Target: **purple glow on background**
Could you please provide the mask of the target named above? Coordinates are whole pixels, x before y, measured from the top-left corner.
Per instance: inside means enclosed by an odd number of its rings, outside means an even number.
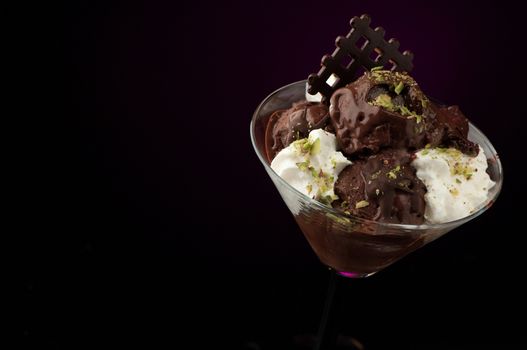
[[[50,235],[35,234],[31,241],[24,240],[21,269],[24,318],[20,331],[26,340],[22,348],[92,348],[101,343],[175,349],[186,343],[199,348],[293,348],[292,337],[312,332],[322,309],[329,273],[309,245],[254,152],[248,133],[251,115],[264,97],[281,86],[303,79],[320,68],[321,56],[333,52],[335,37],[349,33],[349,18],[368,12],[374,26],[383,26],[387,39],[394,37],[415,54],[413,75],[427,94],[447,104],[456,104],[487,135],[499,152],[507,175],[501,196],[490,212],[387,268],[373,278],[362,279],[354,272],[342,272],[344,289],[342,333],[355,337],[369,349],[526,348],[499,344],[526,340],[522,323],[512,322],[510,313],[525,314],[524,246],[504,237],[503,223],[524,216],[524,207],[517,204],[525,182],[520,144],[525,138],[523,111],[525,83],[524,57],[520,54],[525,35],[525,16],[520,2],[492,1],[465,2],[460,0],[379,2],[365,1],[244,1],[206,2],[132,1],[82,1],[62,2],[63,10],[50,11],[65,18],[56,21],[44,16],[49,31],[64,29],[56,38],[43,31],[42,56],[29,58],[35,68],[47,59],[57,64],[47,82],[60,81],[58,73],[66,70],[65,98],[59,98],[55,89],[47,89],[58,112],[66,106],[63,140],[49,138],[50,149],[30,154],[52,154],[33,164],[43,171],[28,172],[41,201],[55,205],[33,204],[38,222],[52,227]],[[66,51],[63,60],[54,57],[63,47]],[[203,276],[202,271],[222,271]]]
[[[342,276],[349,278],[355,278],[360,276],[360,274],[352,272],[338,272],[338,274],[340,274]]]

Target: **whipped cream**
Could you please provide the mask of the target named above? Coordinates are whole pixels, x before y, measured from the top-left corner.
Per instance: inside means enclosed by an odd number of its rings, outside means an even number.
[[[337,151],[337,143],[335,135],[320,129],[315,129],[310,132],[308,138],[298,140],[292,143],[277,154],[271,163],[271,167],[276,173],[293,187],[308,196],[329,205],[333,201],[338,198],[334,192],[334,186],[339,174],[345,167],[351,163],[341,152]]]
[[[425,196],[426,205],[425,218],[430,224],[447,222],[462,218],[471,214],[482,204],[487,200],[489,191],[495,184],[490,178],[486,171],[488,166],[486,157],[482,147],[476,157],[467,156],[455,148],[426,148],[416,153],[416,158],[412,163],[416,170],[417,177],[423,182],[427,189]]]
[[[321,102],[322,100],[322,94],[318,93],[314,95],[309,94],[308,89],[308,84],[306,81],[306,86],[305,97],[307,101],[312,102]],[[338,79],[336,75],[332,74],[331,74],[329,78],[325,82],[332,87],[333,87],[337,80]]]

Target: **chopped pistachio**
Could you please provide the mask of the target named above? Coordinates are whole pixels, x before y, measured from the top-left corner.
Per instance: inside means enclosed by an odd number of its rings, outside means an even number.
[[[309,166],[308,169],[310,170],[311,174],[314,178],[318,178],[318,173],[314,167],[313,166]]]
[[[406,116],[404,115],[408,116],[412,115],[411,111],[405,106],[403,105],[399,107],[399,108],[401,115]]]
[[[458,189],[454,188],[450,189],[449,192],[454,196],[460,195],[459,194],[459,193]]]
[[[383,69],[383,66],[377,66],[375,67],[374,67],[370,70],[371,72],[378,71]]]
[[[320,196],[319,201],[321,201],[323,203],[328,205],[332,203],[335,200],[339,198],[335,195],[334,194],[330,195]]]
[[[396,85],[394,90],[397,95],[399,95],[402,91],[404,88],[404,83],[401,81]]]
[[[306,171],[308,168],[310,164],[309,161],[306,161],[302,162],[296,163],[296,166],[302,171]]]
[[[356,210],[357,209],[363,208],[369,206],[369,202],[365,200],[360,200],[362,201],[357,202],[355,206]]]
[[[302,139],[300,139],[293,142],[292,144],[295,148],[298,153],[299,154],[303,154],[305,153],[305,149],[307,146],[308,150],[309,148],[310,147],[305,145],[309,145],[308,139],[306,138]]]
[[[337,163],[335,158],[331,158],[331,164],[333,169],[336,169]]]
[[[306,189],[309,195],[312,191],[312,185],[310,184],[309,183],[306,187]]]
[[[317,138],[312,144],[310,152],[311,155],[315,155],[319,153],[320,151],[321,145],[320,138]]]
[[[382,107],[391,111],[395,110],[391,97],[387,94],[379,94],[371,103],[372,105]]]
[[[340,205],[342,208],[345,208],[349,206],[349,202],[347,201],[342,201]]]
[[[387,177],[391,179],[395,179],[397,178],[397,174],[395,174],[401,170],[401,169],[400,165],[397,165],[396,167],[391,170],[387,173]]]
[[[462,181],[456,178],[456,183],[461,184],[462,182]]]
[[[465,177],[468,181],[471,178],[475,169],[458,161],[454,163],[454,166],[450,165],[450,170],[452,175],[461,175]],[[443,152],[448,152],[449,155],[456,154],[457,156],[455,157],[460,157],[461,153],[460,151],[453,149],[445,149],[447,150]]]

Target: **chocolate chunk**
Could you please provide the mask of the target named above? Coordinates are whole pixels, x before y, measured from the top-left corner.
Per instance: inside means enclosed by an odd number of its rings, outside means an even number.
[[[354,16],[350,22],[352,29],[345,37],[340,36],[335,40],[336,48],[333,54],[323,56],[321,63],[321,68],[317,74],[311,74],[308,78],[309,87],[308,92],[314,95],[320,92],[326,104],[335,90],[352,82],[365,70],[369,70],[375,67],[386,66],[393,71],[411,71],[413,67],[413,54],[408,51],[401,53],[399,49],[399,42],[393,38],[387,41],[384,39],[385,31],[380,26],[374,29],[370,28],[371,19],[368,15]],[[338,78],[334,85],[330,86],[327,81],[332,74]],[[365,44],[359,44],[362,39]]]
[[[436,145],[443,145],[449,147],[453,147],[470,156],[476,156],[479,152],[479,146],[467,139],[468,133],[468,120],[461,111],[458,106],[450,106],[446,107],[442,106],[438,106],[434,104],[432,107],[435,113],[435,121],[436,125],[432,128],[433,132],[433,141],[431,138],[430,143]],[[440,136],[440,140],[435,139]]]

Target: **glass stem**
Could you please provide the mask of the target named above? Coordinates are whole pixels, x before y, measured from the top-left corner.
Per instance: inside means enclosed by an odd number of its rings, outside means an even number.
[[[339,312],[340,308],[341,292],[342,288],[338,286],[342,283],[342,279],[335,270],[331,269],[330,279],[323,312],[319,327],[316,343],[314,349],[319,350],[336,349],[337,338],[339,330],[338,325]]]

